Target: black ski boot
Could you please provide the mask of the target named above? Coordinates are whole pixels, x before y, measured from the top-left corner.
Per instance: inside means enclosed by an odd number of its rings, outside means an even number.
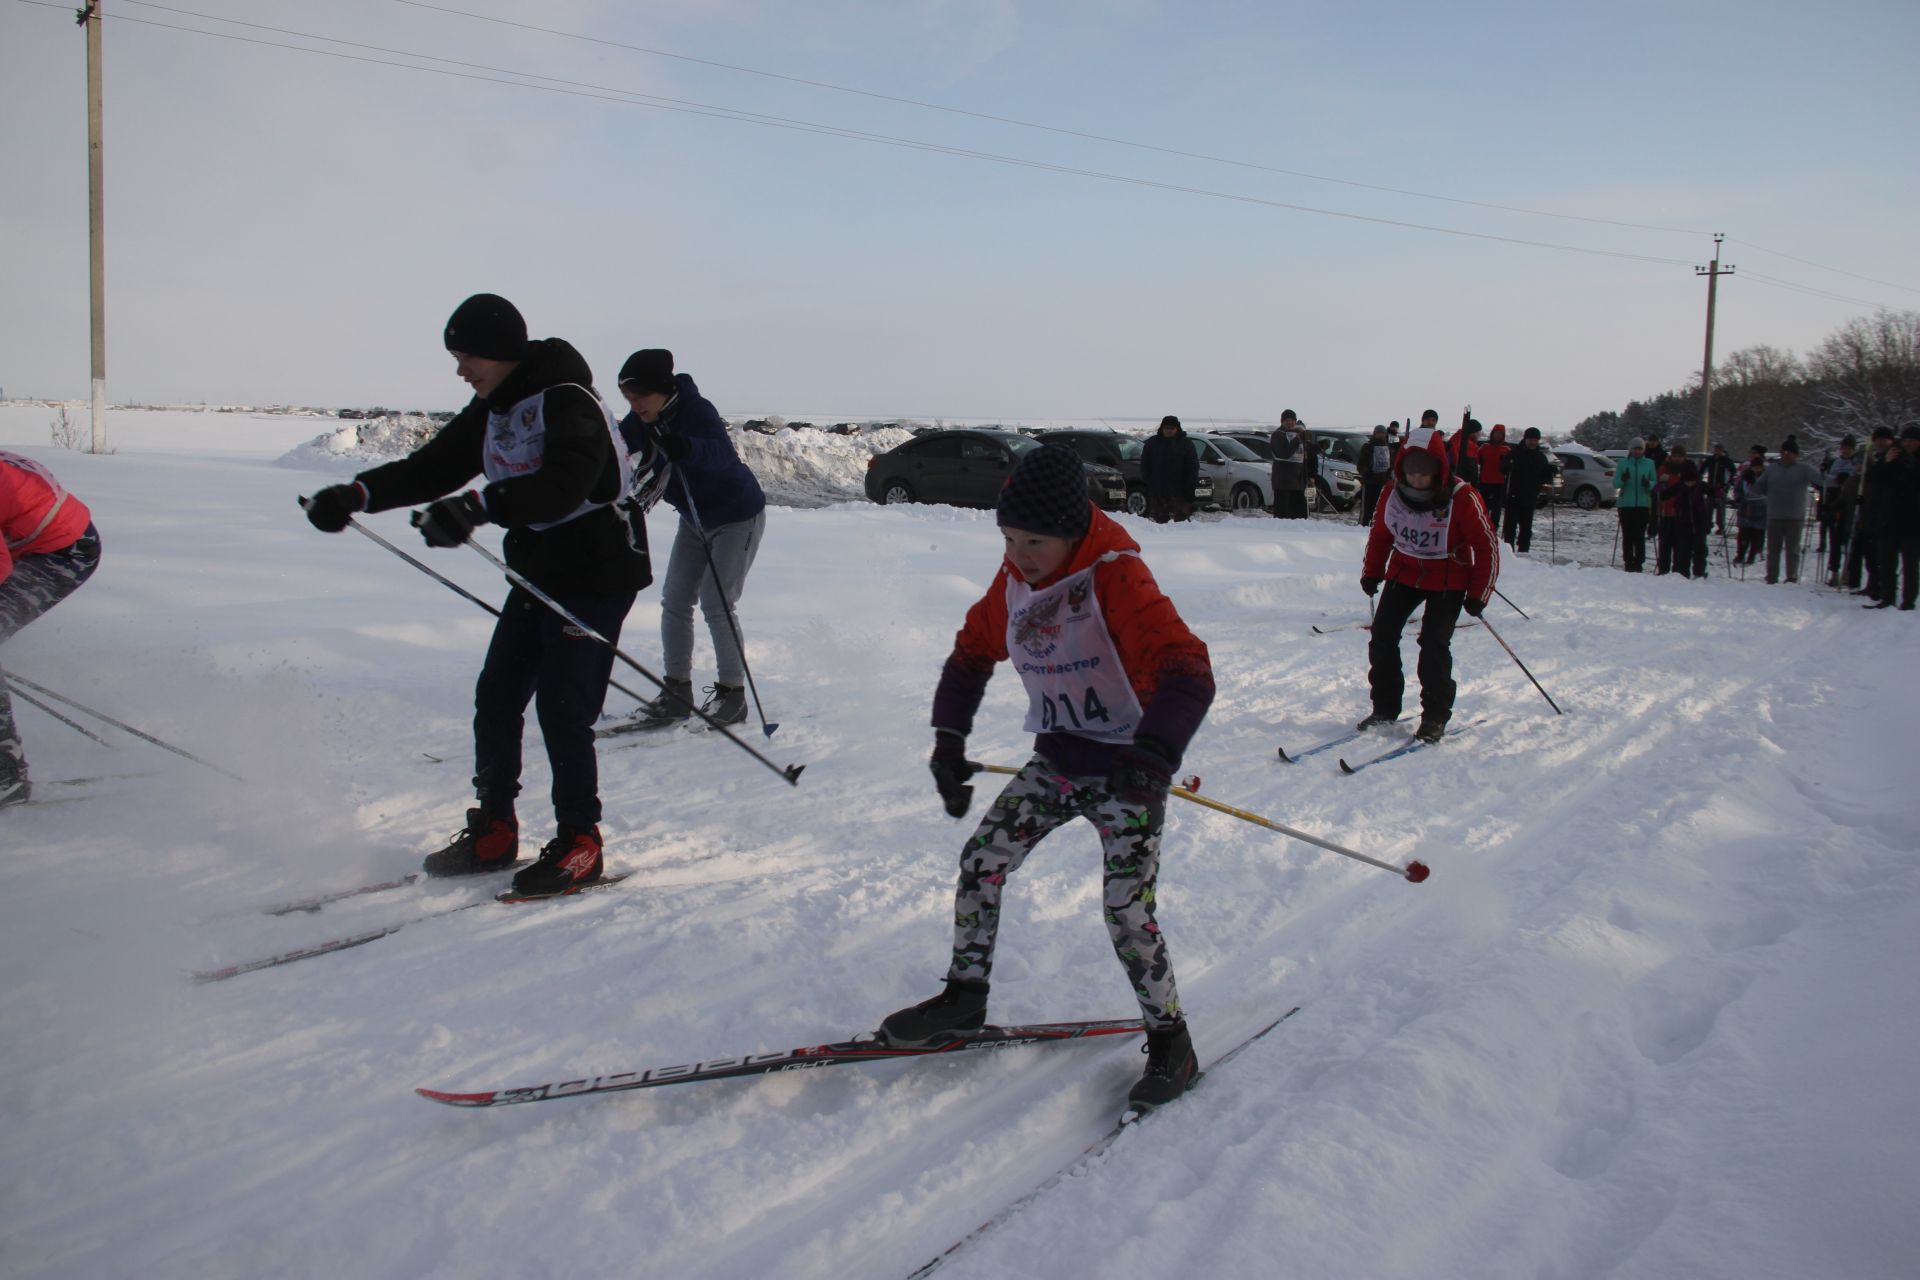
[[[651,731],[683,724],[690,719],[694,703],[691,680],[666,677],[662,682],[664,687],[658,695],[621,719],[604,726],[598,731],[602,736],[622,733]]]
[[[1372,712],[1356,725],[1356,731],[1367,731],[1379,726],[1393,724],[1398,717],[1383,715],[1377,712]]]
[[[466,810],[466,826],[452,837],[447,847],[428,855],[422,863],[426,875],[437,877],[465,876],[509,869],[517,863],[518,836],[517,819],[513,814],[491,814],[481,807]]]
[[[710,720],[724,726],[738,725],[746,721],[748,713],[745,687],[717,682],[702,691],[709,695],[699,710]]]
[[[1438,744],[1445,734],[1446,720],[1423,716],[1414,735],[1417,741],[1429,744]]]
[[[1185,1020],[1163,1030],[1149,1029],[1143,1050],[1148,1056],[1148,1064],[1142,1078],[1129,1093],[1129,1107],[1136,1112],[1143,1112],[1176,1099],[1187,1090],[1199,1074],[1198,1063]]]
[[[928,1000],[894,1013],[883,1020],[878,1035],[883,1042],[900,1047],[917,1047],[939,1040],[958,1037],[979,1030],[984,1026],[989,989],[989,983],[948,979],[943,993]]]

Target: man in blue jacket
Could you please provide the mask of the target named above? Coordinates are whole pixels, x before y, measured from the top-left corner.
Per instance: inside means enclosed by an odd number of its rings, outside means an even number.
[[[1623,566],[1628,573],[1643,572],[1646,550],[1646,535],[1652,508],[1655,471],[1653,462],[1645,456],[1645,444],[1639,437],[1630,441],[1628,456],[1617,464],[1614,475],[1617,497],[1616,512],[1621,531]]]
[[[765,496],[755,476],[737,454],[723,419],[686,373],[674,373],[672,352],[662,349],[635,351],[620,368],[619,389],[632,410],[619,425],[637,469],[664,465],[670,473],[663,497],[681,516],[661,589],[663,692],[619,724],[616,729],[662,729],[688,721],[692,712],[693,617],[696,599],[706,618],[716,655],[717,678],[700,710],[723,725],[741,724],[747,717],[744,644],[735,608],[765,532]]]

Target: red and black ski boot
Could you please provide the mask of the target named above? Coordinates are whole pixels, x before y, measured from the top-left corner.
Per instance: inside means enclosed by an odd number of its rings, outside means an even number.
[[[542,848],[539,857],[532,865],[514,875],[513,888],[514,895],[532,897],[559,895],[601,879],[604,871],[602,840],[597,826],[575,828],[562,825],[554,839]]]
[[[428,876],[441,877],[465,876],[509,869],[517,863],[518,838],[517,819],[513,814],[490,814],[480,807],[466,810],[466,826],[452,837],[447,847],[428,855],[423,863],[423,870]]]

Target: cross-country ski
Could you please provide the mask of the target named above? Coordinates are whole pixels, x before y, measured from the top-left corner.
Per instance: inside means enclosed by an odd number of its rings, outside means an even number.
[[[598,1074],[542,1084],[476,1092],[452,1092],[421,1087],[414,1090],[422,1098],[452,1106],[484,1108],[734,1078],[745,1076],[899,1059],[922,1059],[976,1051],[1079,1042],[1097,1038],[1138,1034],[1142,1028],[1137,1020],[1110,1020],[991,1026],[921,1046],[895,1046],[876,1039],[850,1040],[776,1052],[739,1055],[674,1066]]]
[[[267,956],[213,969],[192,971],[189,975],[194,982],[204,984],[356,948],[389,936],[410,925],[457,914],[493,903],[515,905],[568,897],[613,886],[627,878],[627,872],[573,885],[555,893],[535,894],[517,893],[511,890],[490,897],[431,910],[379,927],[280,952]],[[296,905],[294,911],[306,910]]]

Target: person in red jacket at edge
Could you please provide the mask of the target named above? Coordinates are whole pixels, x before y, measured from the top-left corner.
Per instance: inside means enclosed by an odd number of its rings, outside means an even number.
[[[1491,596],[1498,571],[1497,539],[1479,492],[1451,472],[1445,445],[1438,431],[1423,427],[1412,432],[1396,463],[1396,483],[1379,506],[1367,542],[1361,585],[1369,597],[1380,591],[1369,647],[1372,712],[1357,726],[1363,730],[1398,719],[1406,686],[1399,648],[1402,632],[1412,612],[1424,602],[1425,612],[1418,636],[1422,716],[1415,737],[1428,743],[1440,742],[1451,714],[1455,694],[1450,643],[1461,610],[1478,619]]]
[[[1503,424],[1495,424],[1491,429],[1488,441],[1480,447],[1478,458],[1480,471],[1477,489],[1487,510],[1491,525],[1497,532],[1500,527],[1506,495],[1506,459],[1513,449],[1506,442],[1506,429]]]
[[[88,508],[39,463],[15,453],[0,450],[0,644],[80,587],[97,569],[102,547]],[[28,802],[31,792],[27,764],[4,678],[0,680],[0,807]]]
[[[1045,835],[1078,816],[1095,826],[1103,847],[1104,914],[1110,937],[1139,1003],[1147,1033],[1148,1066],[1129,1096],[1129,1107],[1141,1112],[1182,1094],[1199,1071],[1155,909],[1160,843],[1170,782],[1215,693],[1208,648],[1190,632],[1142,560],[1137,542],[1088,500],[1082,462],[1063,446],[1041,446],[1021,458],[997,502],[1006,555],[985,595],[971,607],[943,669],[933,701],[931,772],[950,816],[964,817],[973,796],[964,744],[996,663],[1012,658],[1028,696],[1025,730],[1035,733],[1034,753],[992,804],[961,851],[951,958],[944,993],[885,1018],[879,1037],[894,1044],[918,1046],[983,1028],[1004,883]]]

